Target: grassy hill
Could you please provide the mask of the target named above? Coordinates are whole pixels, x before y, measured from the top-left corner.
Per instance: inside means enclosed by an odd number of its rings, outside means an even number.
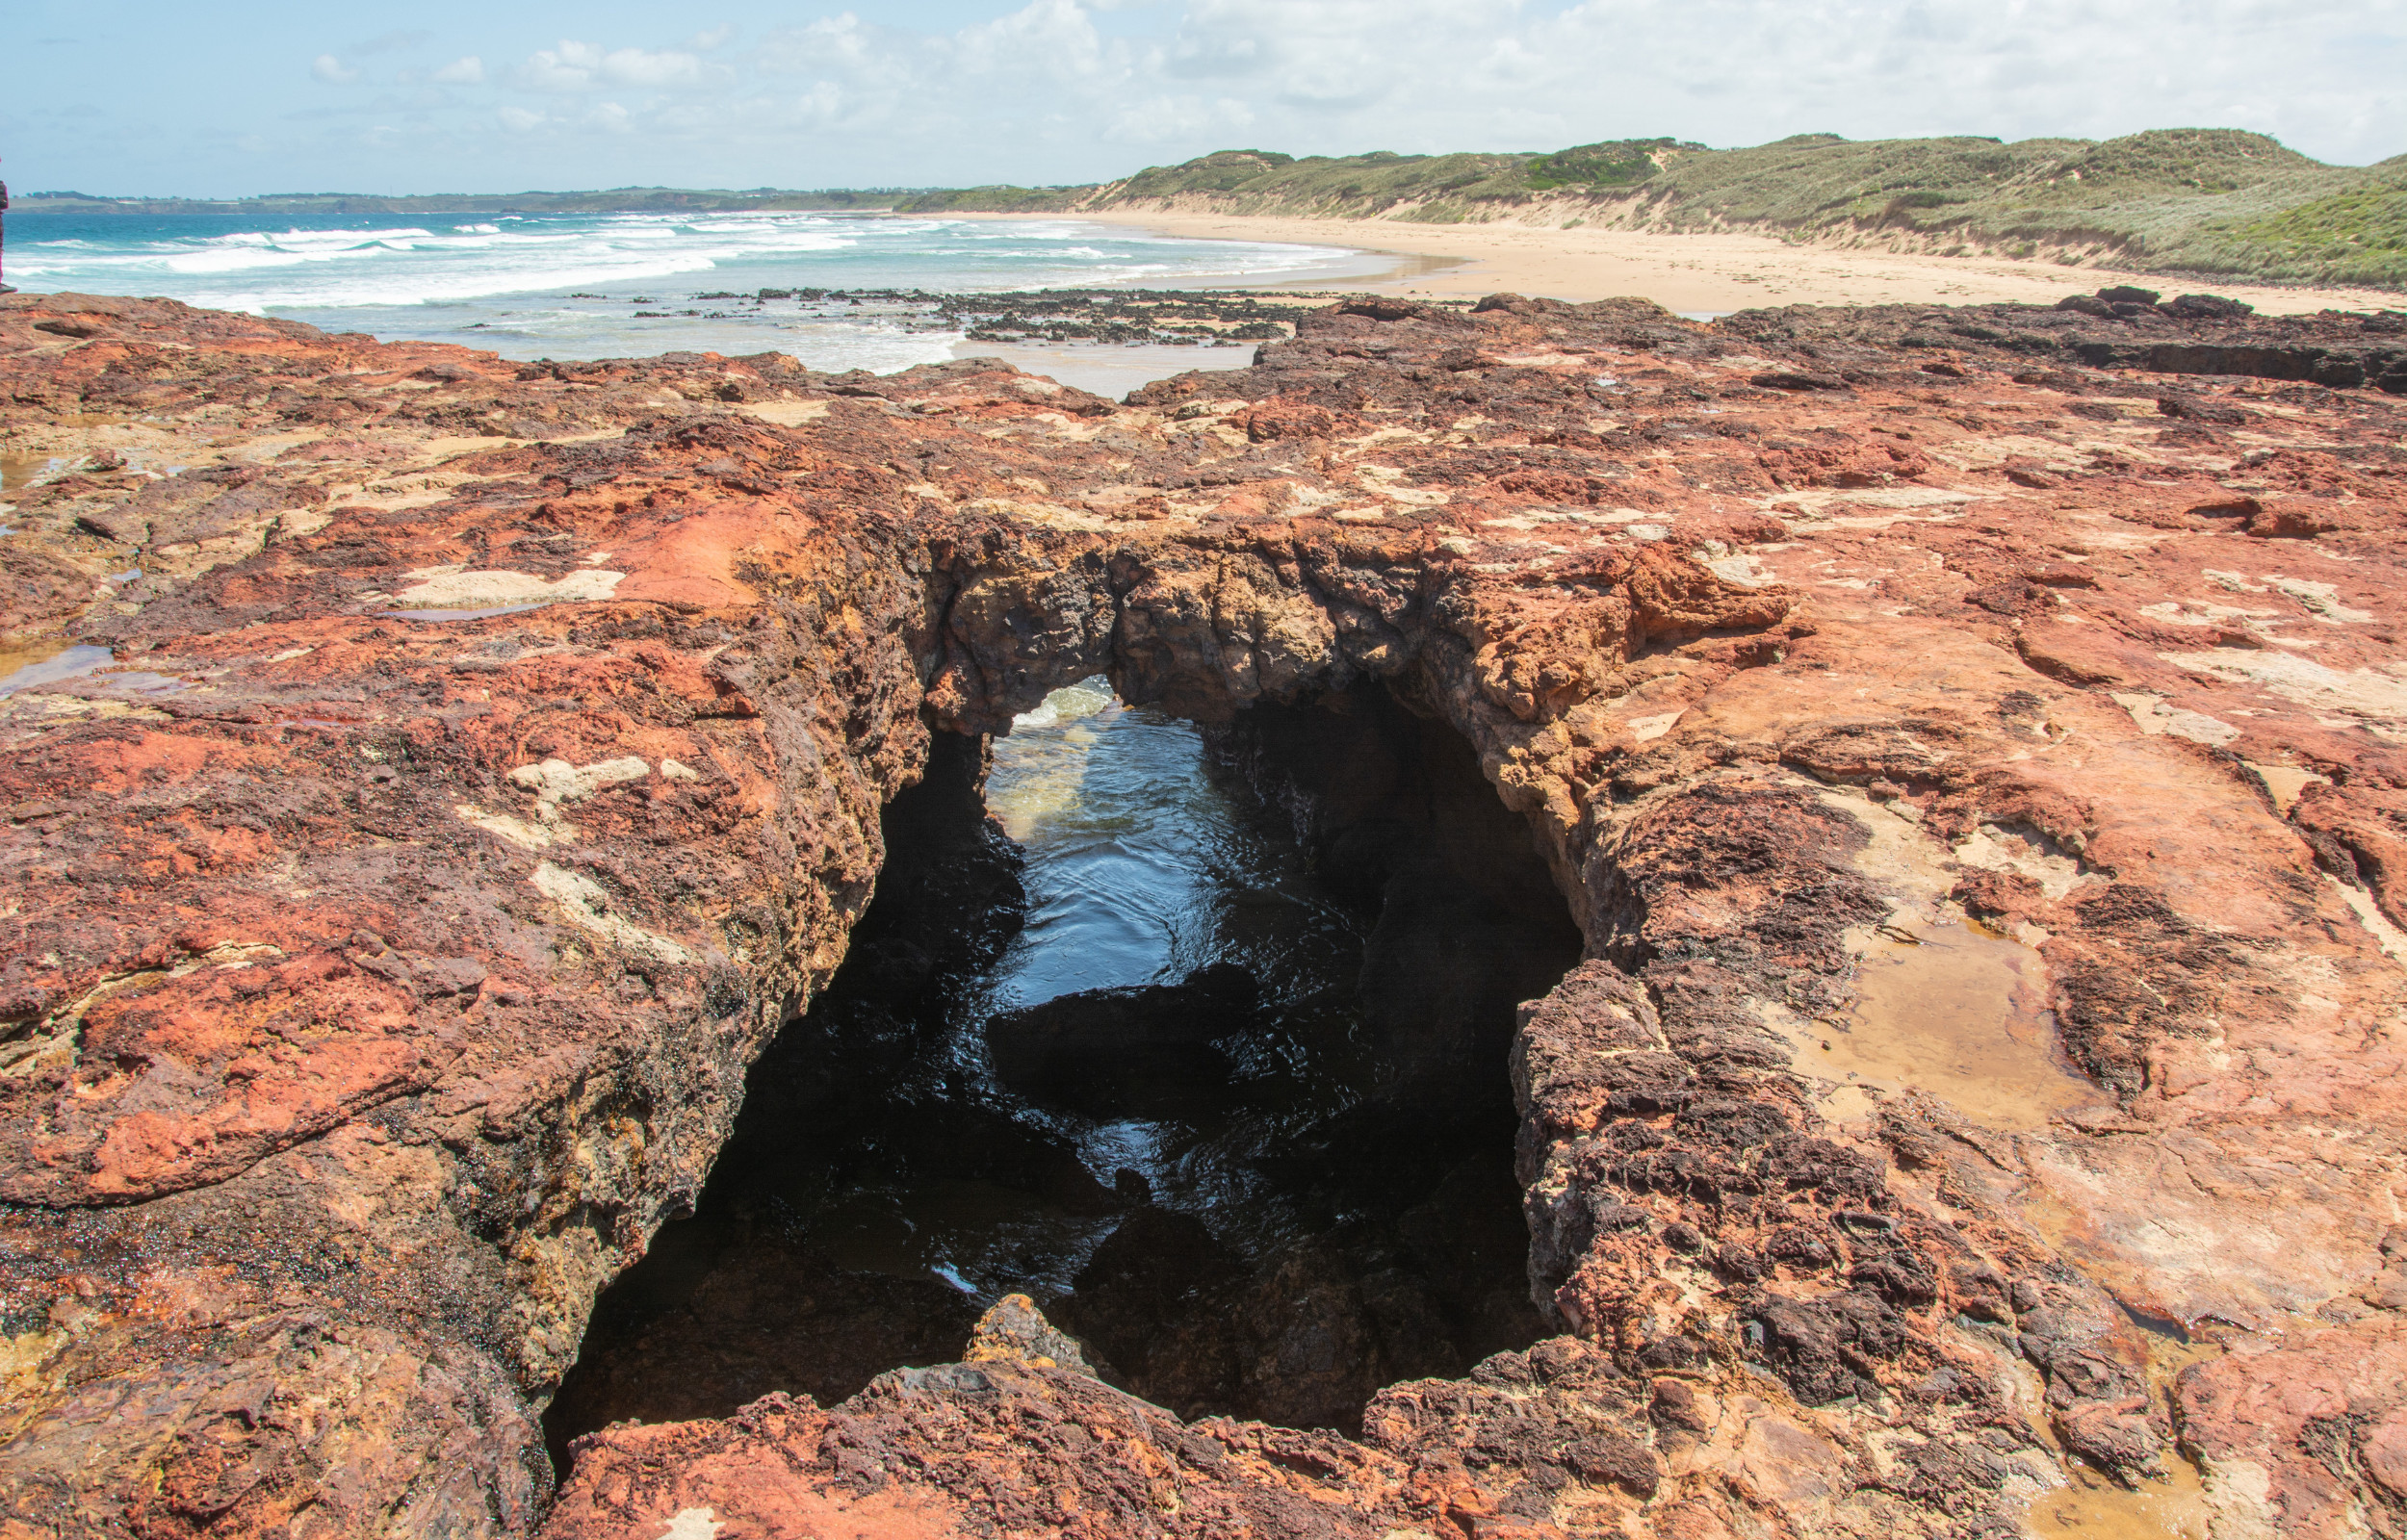
[[[2230,130],[2160,130],[2109,141],[1955,138],[1855,142],[1831,135],[1801,135],[1762,146],[1720,150],[1666,139],[1612,141],[1547,153],[1297,157],[1253,150],[1226,151],[1089,188],[957,190],[900,198],[898,212],[1158,210],[1448,222],[1497,220],[1663,230],[1746,230],[1814,242],[1945,252],[1986,252],[2253,280],[2407,286],[2407,155],[2366,167],[2327,167],[2261,135]]]

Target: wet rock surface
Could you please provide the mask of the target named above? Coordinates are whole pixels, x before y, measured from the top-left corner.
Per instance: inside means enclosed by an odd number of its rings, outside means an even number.
[[[2399,1038],[2402,418],[2374,321],[2029,311],[1757,313],[1701,328],[1640,305],[1337,303],[1243,372],[1159,383],[1122,406],[971,361],[886,377],[812,375],[776,357],[529,365],[140,300],[0,298],[8,455],[52,473],[10,500],[5,632],[25,668],[94,647],[4,689],[0,1287],[12,1335],[0,1515],[27,1533],[657,1533],[679,1521],[905,1533],[1977,1533],[2012,1526],[2082,1468],[2193,1484],[2221,1533],[2397,1530]],[[884,859],[878,810],[922,775],[931,731],[995,732],[1054,686],[1102,670],[1123,695],[1213,723],[1377,684],[1462,737],[1550,866],[1590,959],[1528,1009],[1510,1051],[1533,1280],[1559,1335],[1459,1377],[1391,1384],[1361,1412],[1361,1439],[1165,1413],[1043,1355],[890,1373],[834,1409],[771,1398],[730,1419],[596,1433],[556,1498],[537,1417],[575,1356],[595,1298],[699,1193],[734,1128],[747,1067],[835,971]],[[1980,1099],[1815,1067],[1864,1004],[1878,947],[1934,945],[1967,917],[2032,950],[2064,1060],[2095,1097],[2019,1122]],[[2264,329],[2363,369],[2240,358]]]

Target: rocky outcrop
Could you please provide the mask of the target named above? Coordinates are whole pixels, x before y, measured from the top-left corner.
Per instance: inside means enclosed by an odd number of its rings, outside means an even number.
[[[2137,373],[2155,355],[2020,364],[1966,333],[1890,338],[1861,313],[1782,313],[1694,327],[1639,303],[1333,304],[1245,372],[1165,381],[1120,406],[974,360],[884,378],[814,375],[774,355],[532,366],[151,302],[16,295],[0,302],[8,455],[54,462],[10,513],[5,784],[0,1273],[12,1338],[0,1518],[28,1533],[696,1533],[838,1524],[888,1533],[1964,1533],[2090,1502],[2080,1472],[2198,1496],[2224,1533],[2392,1533],[2403,1520],[2396,1476],[2400,941],[2400,408],[2377,390]],[[572,1360],[595,1296],[693,1195],[730,1132],[747,1064],[833,971],[881,864],[878,809],[920,775],[933,732],[997,732],[1050,687],[1101,670],[1125,695],[1212,721],[1373,685],[1462,737],[1548,861],[1591,959],[1525,1014],[1512,1055],[1536,1295],[1561,1336],[1374,1399],[1358,1440],[1161,1413],[1039,1351],[887,1375],[835,1409],[772,1396],[731,1421],[608,1430],[583,1442],[558,1501],[534,1417]]]
[[[2069,298],[2054,307],[2004,304],[1962,307],[1876,306],[1839,311],[1804,306],[1744,313],[1733,327],[1747,337],[1799,346],[1826,372],[1893,370],[1903,353],[1962,351],[2033,372],[2057,366],[2184,375],[2249,377],[2407,395],[2407,314],[2395,311],[2258,317],[2247,306],[2199,294],[2161,299],[2152,291],[2121,286]],[[2183,400],[2177,381],[2159,385],[2162,400]]]

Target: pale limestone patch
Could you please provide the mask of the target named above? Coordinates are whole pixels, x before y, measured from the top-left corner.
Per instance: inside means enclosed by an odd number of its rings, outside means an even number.
[[[963,504],[964,511],[971,514],[1005,519],[1027,525],[1090,532],[1110,530],[1119,526],[1114,521],[1099,518],[1090,513],[1050,502],[997,498],[973,500]]]
[[[697,772],[674,759],[664,758],[660,765],[660,774],[666,779],[678,781],[695,782],[701,779]]]
[[[2328,777],[2292,766],[2243,761],[2263,780],[2273,799],[2277,813],[2286,818],[2308,783],[2330,784]]]
[[[1527,531],[1545,525],[1567,523],[1600,525],[1612,525],[1622,521],[1613,516],[1600,516],[1580,511],[1557,508],[1528,508],[1514,514],[1480,520],[1481,526],[1500,526],[1521,531]]]
[[[2200,1460],[2205,1472],[2205,1502],[2211,1514],[2211,1533],[2218,1540],[2274,1540],[2281,1531],[2270,1498],[2270,1472],[2254,1461],[2209,1458]]]
[[[1953,850],[1956,860],[1964,866],[2014,873],[2034,880],[2049,900],[2060,900],[2085,880],[2078,860],[2057,849],[2047,837],[2035,831],[2016,830],[1983,822]]]
[[[1178,406],[1171,415],[1174,422],[1191,422],[1203,418],[1239,414],[1249,410],[1253,403],[1243,398],[1229,398],[1189,401]],[[1402,433],[1410,434],[1411,430],[1388,429],[1356,442],[1369,442],[1385,434]]]
[[[2010,458],[2032,459],[2062,470],[2079,466],[2075,449],[2049,439],[2030,435],[2006,434],[1969,438],[1922,446],[1929,457],[1961,470],[1992,470]]]
[[[574,925],[608,939],[624,950],[671,963],[695,963],[701,959],[672,938],[643,929],[610,911],[606,891],[590,879],[547,861],[541,862],[529,882],[556,905],[564,918]]]
[[[723,1522],[715,1521],[713,1507],[705,1506],[681,1509],[665,1523],[667,1527],[654,1540],[714,1540],[720,1529],[726,1527]]]
[[[564,602],[590,602],[608,600],[626,574],[614,571],[591,570],[576,572],[549,580],[534,575],[503,570],[470,571],[455,565],[414,570],[403,575],[410,584],[390,597],[393,603],[404,607],[477,610]]]
[[[529,850],[546,849],[557,840],[576,837],[573,827],[531,824],[513,815],[491,812],[473,805],[456,805],[455,815],[474,826],[484,830],[510,843]]]
[[[556,821],[559,805],[587,798],[611,785],[649,776],[650,766],[643,758],[630,756],[578,767],[556,757],[512,769],[507,779],[514,784],[536,794],[536,813],[547,823]]]
[[[2371,894],[2362,886],[2343,884],[2326,874],[2324,879],[2336,891],[2371,936],[2385,955],[2397,962],[2407,964],[2407,936],[2381,911]]]
[[[2261,622],[2271,620],[2277,625],[2282,612],[2275,609],[2233,605],[2204,599],[2171,599],[2137,607],[2139,614],[2168,624],[2194,627],[2208,627],[2232,623],[2246,625],[2252,629],[2264,629]]]
[[[1742,552],[1705,561],[1704,566],[1725,580],[1748,588],[1768,586],[1776,580],[1773,577],[1761,569],[1757,556],[1751,552]]]
[[[448,500],[458,487],[479,478],[465,474],[435,471],[394,473],[368,482],[356,492],[341,498],[347,505],[375,507],[391,512]]]
[[[2238,729],[2203,713],[2176,708],[2158,697],[2142,693],[2113,693],[2111,698],[2125,707],[2142,732],[2149,735],[2174,735],[2211,746],[2219,746],[2236,740],[2240,735]]]
[[[536,796],[533,822],[469,805],[455,806],[455,816],[524,849],[538,850],[579,839],[579,831],[559,815],[561,804],[584,799],[608,786],[647,777],[651,767],[640,757],[626,757],[580,768],[556,757],[514,769],[506,779]]]
[[[1396,485],[1407,473],[1401,468],[1367,464],[1355,467],[1359,478],[1376,495],[1409,506],[1439,506],[1451,501],[1451,494],[1438,490]]]
[[[1349,450],[1364,449],[1385,444],[1403,442],[1417,443],[1426,441],[1431,437],[1426,431],[1401,426],[1388,426],[1376,429],[1366,434],[1338,441]]]
[[[1882,528],[1901,522],[1949,522],[1961,517],[1967,506],[1982,500],[1985,494],[1962,489],[1905,485],[1886,488],[1839,490],[1810,489],[1779,494],[1758,500],[1758,505],[1767,511],[1778,512],[1774,504],[1786,504],[1804,511],[1806,522],[1823,521],[1843,528]]]
[[[1651,741],[1665,736],[1685,713],[1684,709],[1662,714],[1628,719],[1627,726],[1634,740],[1640,742]]]
[[[266,542],[272,544],[315,533],[333,522],[333,514],[323,508],[286,510],[278,514],[265,535]]]
[[[2208,628],[2228,624],[2238,624],[2253,631],[2262,632],[2268,629],[2265,623],[2277,615],[2278,611],[2235,606],[2200,600],[2168,600],[2137,607],[2138,614],[2164,624],[2196,628]]]
[[[2356,716],[2389,719],[2407,718],[2407,686],[2394,673],[2374,669],[2338,670],[2295,654],[2231,648],[2219,648],[2198,652],[2160,654],[2162,660],[2231,682],[2257,684],[2272,693],[2316,709]]]
[[[2370,623],[2375,617],[2371,612],[2351,607],[2339,602],[2337,585],[2291,578],[2278,575],[2266,575],[2266,581],[2273,588],[2296,600],[2324,624]]]
[[[741,402],[737,408],[739,414],[779,425],[791,426],[827,418],[833,402],[825,399]]]

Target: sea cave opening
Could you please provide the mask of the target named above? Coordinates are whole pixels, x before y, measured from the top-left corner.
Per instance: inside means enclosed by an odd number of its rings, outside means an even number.
[[[977,1317],[1005,1293],[1027,1293],[1109,1381],[1189,1417],[1216,1413],[1354,1431],[1369,1395],[1403,1378],[1450,1374],[1547,1334],[1529,1289],[1507,1057],[1517,1004],[1546,992],[1579,958],[1581,940],[1521,819],[1502,806],[1462,738],[1370,683],[1302,706],[1258,705],[1208,726],[1120,703],[1100,678],[1056,691],[999,738],[936,733],[926,777],[884,811],[887,862],[841,970],[750,1069],[744,1106],[692,1215],[663,1226],[645,1258],[607,1289],[545,1424],[562,1470],[569,1440],[613,1422],[721,1417],[774,1390],[838,1402],[888,1369],[956,1360]]]

